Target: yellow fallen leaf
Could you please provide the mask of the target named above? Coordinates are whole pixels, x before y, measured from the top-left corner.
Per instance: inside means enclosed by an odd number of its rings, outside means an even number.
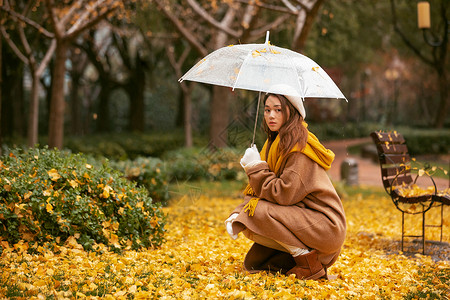
[[[46,208],[47,212],[53,212],[53,206],[49,203],[47,203]]]
[[[53,168],[54,169],[52,169],[47,172],[50,177],[50,178],[52,181],[56,181],[61,178],[61,177],[57,170]]]

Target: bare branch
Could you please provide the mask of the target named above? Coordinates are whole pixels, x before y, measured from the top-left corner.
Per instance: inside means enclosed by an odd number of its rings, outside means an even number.
[[[257,37],[263,36],[267,31],[271,31],[272,29],[276,28],[286,21],[287,19],[291,17],[291,15],[287,14],[286,14],[279,16],[277,19],[270,23],[260,28],[258,28],[252,31],[251,36],[256,38]]]
[[[82,26],[72,31],[71,32],[72,28],[67,32],[66,37],[68,40],[72,39],[86,29],[94,26],[104,19],[110,13],[118,8],[117,6],[114,6],[109,8],[104,12],[98,15],[98,16],[86,23]]]
[[[4,6],[0,6],[0,9],[4,11],[14,18],[23,22],[35,28],[36,29],[45,36],[49,38],[54,38],[54,34],[48,31],[43,27],[37,23],[23,15],[19,14],[13,10],[10,9]]]
[[[64,36],[64,28],[63,28],[61,23],[59,23],[57,17],[53,8],[54,7],[54,3],[53,0],[44,0],[47,10],[49,14],[50,20],[55,31],[55,37],[58,39],[62,39]]]
[[[182,22],[171,13],[168,8],[162,0],[154,0],[160,9],[173,24],[180,33],[183,37],[184,36],[191,46],[202,56],[206,56],[208,53],[207,49],[197,40],[193,33],[189,31],[186,27],[183,26]]]
[[[93,4],[92,6],[89,2],[84,10],[83,14],[80,16],[76,18],[76,21],[67,32],[70,34],[70,32],[77,30],[86,20],[88,20],[92,13],[92,11],[96,10],[99,6],[99,5],[103,5],[104,1],[98,1]]]
[[[70,20],[77,9],[82,6],[82,0],[78,0],[80,1],[75,2],[70,8],[68,12],[66,12],[62,18],[60,20],[61,24],[62,22],[63,26],[65,26],[69,20]]]
[[[287,0],[281,0],[285,6],[289,9],[294,13],[298,13],[298,11],[299,9],[293,5]]]
[[[245,4],[259,6],[257,7],[268,9],[274,11],[296,15],[297,13],[298,12],[294,12],[290,9],[285,7],[273,5],[271,4],[266,4],[260,1],[244,0],[234,0],[237,2],[243,3]]]
[[[40,77],[40,76],[48,65],[55,51],[56,47],[56,39],[51,40],[51,44],[47,51],[38,68],[36,71],[37,76]]]
[[[34,72],[36,71],[34,69],[36,64],[35,58],[33,55],[33,53],[29,44],[26,36],[24,30],[23,26],[20,25],[22,24],[18,24],[18,30],[20,39],[25,51],[25,55],[27,56],[28,60],[28,64],[33,73]]]
[[[5,29],[3,25],[0,25],[0,30],[3,36],[10,47],[13,51],[24,64],[28,64],[29,62],[27,57],[22,53],[14,42],[13,42],[8,33]]]
[[[206,11],[194,0],[186,0],[188,3],[197,14],[209,23],[220,30],[225,32],[229,35],[235,38],[239,38],[240,34],[240,33],[233,30],[228,27],[223,27],[223,25],[217,21]]]

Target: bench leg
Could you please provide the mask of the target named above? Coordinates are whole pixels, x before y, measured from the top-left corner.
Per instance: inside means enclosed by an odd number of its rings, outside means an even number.
[[[443,232],[443,218],[444,218],[443,214],[444,208],[444,204],[441,204],[441,215],[440,230],[440,242],[442,242]]]
[[[401,245],[402,253],[404,250],[404,237],[405,233],[404,228],[404,213],[402,210],[402,232]]]
[[[424,256],[425,254],[425,212],[423,212],[422,215],[423,215],[422,226],[422,242],[423,250],[422,252]]]

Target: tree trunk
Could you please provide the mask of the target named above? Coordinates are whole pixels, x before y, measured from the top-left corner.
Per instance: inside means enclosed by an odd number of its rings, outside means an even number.
[[[183,126],[185,122],[184,115],[185,117],[184,106],[185,101],[184,99],[185,95],[183,90],[178,96],[177,103],[178,104],[177,107],[178,107],[177,114],[175,120],[175,126],[178,128],[184,127]]]
[[[440,99],[439,107],[434,124],[436,128],[443,128],[445,124],[446,119],[449,109],[449,98],[447,84],[446,75],[445,70],[442,70],[442,72],[438,72],[439,79]]]
[[[192,89],[182,89],[183,101],[184,122],[185,142],[185,147],[189,148],[193,146],[192,127],[192,99],[191,95],[192,93]]]
[[[77,73],[76,75],[72,73],[72,82],[70,94],[71,120],[71,133],[74,135],[82,135],[81,107],[79,94],[80,84],[80,77]]]
[[[136,55],[135,66],[135,70],[134,75],[131,80],[128,84],[128,92],[130,99],[130,104],[129,117],[130,115],[129,126],[131,131],[142,132],[145,130],[145,107],[144,96],[146,76],[145,71],[143,66],[143,62],[139,55]]]
[[[292,46],[293,51],[301,52],[304,48],[308,36],[314,24],[314,21],[324,0],[317,0],[309,12],[301,11],[297,18],[297,23],[301,22],[297,26],[296,32]]]
[[[68,48],[68,43],[63,40],[58,40],[55,52],[55,57],[54,70],[52,80],[50,111],[49,122],[49,129],[48,146],[51,148],[57,148],[61,149],[63,147],[64,129],[64,115],[65,109],[64,88],[66,67],[65,66]]]
[[[213,97],[211,103],[211,113],[210,136],[211,146],[214,148],[222,148],[227,146],[227,141],[228,137],[227,130],[229,115],[229,88],[218,86],[213,86]]]
[[[35,70],[31,70],[32,76],[32,80],[31,95],[29,108],[28,129],[28,147],[34,147],[38,142],[38,130],[39,108],[39,86],[40,82]]]
[[[2,155],[2,143],[3,145],[2,138],[3,134],[2,129],[2,92],[3,92],[2,87],[3,82],[2,79],[3,70],[2,65],[2,42],[3,38],[1,32],[0,34],[0,155]],[[1,0],[0,1],[0,5],[3,5],[3,1]]]
[[[97,111],[97,119],[96,121],[97,125],[96,127],[98,132],[110,132],[110,127],[111,119],[110,121],[109,98],[111,91],[112,93],[112,88],[108,80],[102,80],[101,86],[101,90],[99,94],[99,103]]]

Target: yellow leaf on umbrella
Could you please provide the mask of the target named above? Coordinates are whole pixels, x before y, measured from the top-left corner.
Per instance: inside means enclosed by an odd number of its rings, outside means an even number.
[[[317,72],[319,69],[319,68],[317,65],[316,67],[312,67],[312,71],[313,71]]]
[[[273,54],[279,54],[282,53],[278,51],[273,49],[270,49],[270,52]]]
[[[252,53],[252,56],[255,57],[261,56],[260,52],[258,50],[254,50]]]

